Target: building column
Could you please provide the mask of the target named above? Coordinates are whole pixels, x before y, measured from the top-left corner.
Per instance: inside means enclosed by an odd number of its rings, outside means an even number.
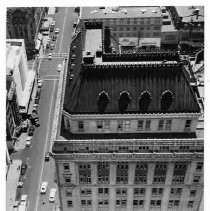
[[[116,163],[112,163],[111,161],[110,166],[110,185],[115,185],[116,183]]]
[[[180,206],[179,207],[180,211],[185,210],[184,208],[186,208],[187,204],[187,200],[189,197],[189,188],[186,186],[185,188],[183,185],[182,189],[182,193],[180,199]]]
[[[168,163],[167,168],[166,179],[165,184],[167,185],[171,185],[172,179],[173,178],[174,166],[176,164],[172,163]]]
[[[129,163],[128,176],[128,183],[129,185],[133,185],[134,184],[134,180],[135,170],[136,164],[134,163]]]
[[[166,178],[164,190],[162,200],[162,211],[167,211],[169,197],[170,195],[170,190],[171,190],[170,186],[172,182],[173,175],[174,169],[174,165],[176,164],[172,163],[168,163],[167,167]]]
[[[71,176],[71,180],[72,184],[76,184],[77,183],[76,178],[76,166],[75,162],[70,162],[70,168]]]
[[[167,206],[168,208],[168,199],[169,201],[171,187],[169,186],[165,186],[164,189],[162,200],[162,206],[160,207],[162,207],[161,211],[167,211],[168,210]]]
[[[184,183],[189,185],[190,184],[192,183],[193,179],[193,174],[195,171],[197,163],[193,161],[192,162],[188,164],[187,169],[185,176],[185,178]]]
[[[93,187],[92,190],[92,211],[97,211],[98,205],[98,196],[97,187]]]
[[[132,209],[133,211],[133,186],[129,186],[127,190],[127,210],[131,211]]]
[[[109,202],[109,211],[115,211],[115,196],[116,198],[115,190],[114,186],[110,186]]]
[[[150,210],[150,203],[151,197],[152,187],[151,186],[147,186],[146,188],[145,186],[146,190],[145,202],[144,209],[145,211]]]
[[[147,180],[147,184],[150,185],[154,184],[153,183],[153,180],[155,167],[155,163],[149,163],[148,166]]]
[[[97,163],[93,162],[95,163],[91,163],[91,180],[93,185],[97,184]]]

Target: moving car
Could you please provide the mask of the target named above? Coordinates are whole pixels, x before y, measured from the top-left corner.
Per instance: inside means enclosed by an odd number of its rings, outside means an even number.
[[[48,186],[48,182],[44,181],[44,183],[43,181],[41,185],[40,192],[41,194],[45,194],[47,190]]]
[[[45,161],[49,161],[50,159],[49,152],[46,152],[45,157]]]
[[[24,175],[26,172],[27,168],[27,164],[22,164],[21,167],[21,175]]]
[[[60,72],[61,71],[62,65],[60,64],[58,64],[58,68],[57,71]]]
[[[54,202],[55,200],[56,192],[56,188],[51,188],[50,191],[49,200],[50,202]]]
[[[55,34],[58,34],[59,32],[59,28],[56,28],[55,30]]]
[[[50,54],[49,52],[48,58],[50,61],[52,57],[51,52]]]

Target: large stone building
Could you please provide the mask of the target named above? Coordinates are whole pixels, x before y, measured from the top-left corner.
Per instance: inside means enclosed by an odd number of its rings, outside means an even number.
[[[203,192],[203,157],[204,143],[202,131],[197,131],[198,120],[201,115],[200,105],[188,79],[189,75],[182,63],[177,52],[152,52],[132,54],[128,53],[112,53],[109,30],[92,22],[87,28],[81,25],[77,30],[70,47],[69,59],[64,72],[61,72],[58,93],[59,98],[56,107],[56,112],[53,133],[52,155],[55,160],[58,186],[62,210],[87,211],[116,211],[159,210],[196,211],[200,205]]]
[[[6,49],[6,75],[12,77],[16,88],[17,102],[19,109],[19,111],[23,117],[27,115],[31,99],[31,95],[34,88],[34,85],[36,85],[36,72],[33,70],[29,70],[28,68],[27,59],[24,41],[23,39],[9,39],[7,40]]]
[[[30,58],[36,51],[35,52],[36,38],[41,22],[41,18],[43,18],[47,10],[47,8],[41,7],[16,7],[12,8],[8,8],[7,11],[7,39],[24,39],[28,58]]]

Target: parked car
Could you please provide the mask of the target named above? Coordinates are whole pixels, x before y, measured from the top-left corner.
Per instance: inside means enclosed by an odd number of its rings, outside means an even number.
[[[45,156],[45,160],[46,162],[50,160],[50,157],[49,152],[46,152]]]
[[[22,188],[24,183],[21,181],[19,181],[17,186],[18,188]]]
[[[18,211],[19,206],[20,202],[19,201],[15,201],[13,205],[13,211]]]
[[[56,188],[51,188],[50,191],[49,200],[50,202],[54,202],[55,200],[56,192]]]
[[[27,139],[29,140],[26,140],[26,147],[30,147],[31,145],[31,139]]]
[[[62,65],[60,64],[58,64],[58,68],[57,71],[60,72],[61,71]]]
[[[51,52],[50,54],[49,52],[48,58],[50,61],[52,57]]]
[[[45,194],[47,190],[48,186],[48,182],[44,181],[44,183],[43,181],[41,185],[40,192],[41,194]]]
[[[21,167],[21,175],[24,175],[26,172],[27,168],[27,164],[22,164]]]
[[[29,136],[33,136],[34,131],[34,127],[32,125],[29,129],[28,134]]]
[[[50,49],[50,50],[54,50],[55,44],[51,44]]]
[[[77,26],[77,22],[74,22],[73,27],[75,28]]]
[[[38,117],[36,120],[35,118],[35,126],[37,127],[41,126],[40,125]]]
[[[56,41],[57,37],[58,36],[53,36],[52,41]]]
[[[38,104],[39,103],[39,99],[40,98],[36,97],[34,102],[36,103],[34,104]]]
[[[22,195],[21,198],[21,202],[27,202],[28,196],[29,195]]]
[[[43,82],[41,81],[37,83],[37,87],[40,88],[42,87]]]
[[[59,28],[56,28],[55,30],[55,34],[59,34]]]

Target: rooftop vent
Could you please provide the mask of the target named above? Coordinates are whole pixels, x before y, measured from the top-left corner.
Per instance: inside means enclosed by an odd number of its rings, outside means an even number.
[[[144,9],[142,9],[140,10],[142,14],[143,14],[148,10]]]
[[[99,12],[96,10],[94,10],[89,13],[93,14]]]

